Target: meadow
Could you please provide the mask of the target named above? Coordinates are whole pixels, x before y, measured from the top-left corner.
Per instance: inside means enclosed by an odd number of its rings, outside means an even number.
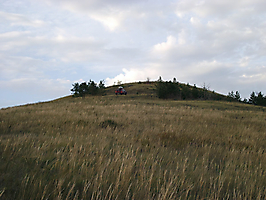
[[[111,94],[104,96],[90,96],[83,98],[65,98],[55,101],[9,108],[0,110],[0,199],[152,199],[265,199],[266,191],[266,121],[265,108],[236,102],[208,101],[183,101],[161,100],[147,92],[146,96],[135,91],[134,95],[118,96]]]

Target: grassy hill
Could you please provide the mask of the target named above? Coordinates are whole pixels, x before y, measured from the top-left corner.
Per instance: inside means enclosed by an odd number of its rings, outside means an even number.
[[[84,98],[77,98],[67,97],[54,101],[4,109],[0,109],[0,199],[223,199],[264,199],[266,194],[266,179],[265,175],[266,163],[265,151],[266,145],[266,126],[265,107],[261,107],[234,102],[216,101],[187,101],[161,100],[156,97],[154,84],[141,84],[136,83],[124,85],[129,95],[114,95],[115,86],[107,88],[105,96],[88,96]]]

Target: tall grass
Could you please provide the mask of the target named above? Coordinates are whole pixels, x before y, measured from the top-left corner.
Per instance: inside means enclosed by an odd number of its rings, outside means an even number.
[[[152,97],[148,98],[142,98],[126,96],[106,97],[67,98],[56,102],[24,106],[0,110],[0,198],[5,199],[223,199],[264,199],[266,193],[265,189],[266,181],[265,173],[266,165],[265,146],[266,134],[266,118],[263,108],[236,103],[228,103],[201,101],[170,101],[156,100]]]

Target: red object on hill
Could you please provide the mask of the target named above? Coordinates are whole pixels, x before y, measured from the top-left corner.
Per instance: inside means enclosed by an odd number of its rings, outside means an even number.
[[[124,87],[119,87],[115,92],[116,96],[118,94],[122,95],[123,94],[127,95],[127,91],[122,88]]]

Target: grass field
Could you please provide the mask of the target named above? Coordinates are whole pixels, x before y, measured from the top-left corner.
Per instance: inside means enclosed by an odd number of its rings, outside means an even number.
[[[51,102],[28,105],[0,110],[0,199],[175,199],[265,199],[266,191],[266,156],[265,152],[266,144],[266,121],[265,108],[245,104],[214,101],[180,101],[160,100],[154,96],[154,86],[150,85],[128,86],[129,96],[114,96],[112,88],[103,96],[80,98],[66,98]],[[138,88],[143,87],[144,91]]]

